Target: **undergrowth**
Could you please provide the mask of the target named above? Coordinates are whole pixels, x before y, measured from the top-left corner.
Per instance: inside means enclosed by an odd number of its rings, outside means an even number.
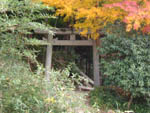
[[[128,110],[128,98],[119,94],[115,91],[111,89],[103,88],[98,88],[96,89],[90,93],[90,104],[97,108],[101,108],[99,109],[106,111],[110,109],[114,110],[115,111],[119,110],[120,111],[124,111]],[[131,105],[130,110],[135,112],[136,113],[150,113],[150,108],[147,106],[146,101],[146,100],[144,101],[143,97],[142,99],[138,98],[135,98],[133,103]]]
[[[0,109],[2,113],[76,113],[84,109],[84,113],[90,112],[89,111],[89,110],[85,104],[85,95],[76,93],[75,91],[75,87],[73,81],[78,81],[77,77],[76,76],[78,75],[73,74],[70,78],[70,67],[68,67],[61,71],[57,71],[53,70],[50,73],[50,81],[48,84],[45,80],[44,74],[44,69],[40,64],[35,72],[31,72],[27,63],[21,60],[17,60],[4,58],[0,58]]]

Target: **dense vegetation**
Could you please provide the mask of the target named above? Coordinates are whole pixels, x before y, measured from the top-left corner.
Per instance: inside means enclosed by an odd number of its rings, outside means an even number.
[[[92,105],[97,108],[99,108],[104,111],[106,112],[111,109],[112,110],[116,113],[125,113],[120,111],[124,111],[133,111],[137,113],[149,113],[149,110],[150,112],[149,106],[147,106],[145,102],[142,98],[138,98],[134,99],[134,101],[131,105],[129,110],[128,110],[127,105],[128,107],[128,98],[125,97],[121,95],[121,91],[120,93],[116,92],[117,91],[111,88],[109,88],[101,87],[96,89],[90,93],[90,101],[91,105]]]
[[[149,50],[150,44],[149,46],[150,41],[149,36],[140,34],[136,34],[134,31],[131,33],[124,33],[124,28],[120,28],[120,24],[122,26],[124,25],[119,22],[115,24],[117,25],[109,26],[110,29],[111,27],[114,29],[111,29],[111,33],[107,34],[107,36],[101,39],[102,45],[101,43],[101,48],[99,48],[99,52],[101,57],[100,63],[101,67],[101,72],[103,76],[103,86],[104,88],[97,90],[96,91],[92,93],[92,98],[101,106],[106,105],[105,107],[111,107],[116,109],[120,108],[125,109],[131,109],[139,113],[149,113],[150,108],[149,110],[150,88],[150,79],[149,58],[150,54]],[[116,98],[115,95],[119,95]],[[105,96],[106,100],[102,98],[104,98]],[[94,102],[93,99],[92,102]],[[114,103],[111,102],[114,101]],[[109,98],[106,97],[108,96]]]
[[[1,112],[13,113],[20,112],[38,112],[45,108],[41,105],[45,105],[44,104],[42,100],[45,98],[42,96],[43,87],[44,81],[43,83],[43,78],[40,74],[39,72],[40,70],[36,72],[35,73],[31,72],[29,62],[31,62],[38,65],[38,63],[36,60],[35,51],[26,46],[27,42],[30,42],[27,37],[31,34],[31,30],[32,30],[39,27],[45,26],[36,20],[46,16],[39,12],[43,10],[49,10],[44,7],[40,7],[40,6],[35,4],[35,5],[30,2],[29,0],[23,1],[15,0],[17,1],[9,0],[0,1],[0,2],[0,55],[1,53],[0,60],[0,85],[1,97],[0,106]]]
[[[73,98],[76,96],[74,92],[75,88],[72,81],[75,75],[71,79],[67,77],[70,76],[69,67],[60,72],[61,71],[51,71],[51,81],[48,85],[45,81],[44,74],[44,69],[42,65],[37,60],[37,54],[41,51],[40,47],[41,43],[37,38],[31,37],[34,32],[34,29],[40,28],[45,29],[51,25],[47,25],[47,21],[54,20],[54,16],[50,16],[52,11],[54,9],[50,7],[46,7],[41,4],[34,4],[29,0],[5,0],[0,2],[0,61],[0,112],[3,113],[43,113],[41,112],[47,113],[51,112],[56,113],[61,113],[76,112],[78,105],[84,105],[81,107],[85,108],[86,107],[83,103],[78,101],[83,99],[82,95],[78,96],[78,98]]]
[[[83,101],[83,95],[77,95],[75,92],[75,87],[74,83],[77,82],[82,81],[80,77],[78,77],[76,71],[72,62],[80,57],[70,48],[70,55],[66,55],[66,51],[58,51],[53,54],[53,68],[58,70],[52,70],[50,78],[51,82],[47,83],[44,76],[44,67],[40,60],[45,50],[47,43],[43,43],[38,39],[40,39],[34,31],[36,29],[47,29],[50,27],[70,27],[74,27],[79,29],[83,29],[82,35],[96,39],[99,37],[99,30],[104,33],[104,37],[100,39],[102,47],[98,48],[101,59],[100,60],[100,69],[102,76],[103,86],[94,90],[90,94],[90,101],[93,106],[107,111],[107,109],[120,110],[125,111],[123,110],[131,109],[138,113],[150,113],[150,55],[149,49],[150,45],[150,39],[148,34],[149,28],[149,14],[150,10],[149,6],[150,2],[146,0],[136,0],[132,1],[128,0],[123,1],[121,0],[81,0],[31,0],[4,0],[0,2],[0,109],[2,113],[60,113],[76,113],[80,111],[80,108],[85,109],[85,112],[90,112]],[[90,28],[92,35],[87,36],[87,33]],[[43,3],[35,2],[36,1],[43,1]],[[63,20],[67,20],[66,24]],[[95,113],[97,111],[90,111]]]

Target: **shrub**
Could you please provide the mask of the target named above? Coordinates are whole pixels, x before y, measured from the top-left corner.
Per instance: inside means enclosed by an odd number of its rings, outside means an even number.
[[[50,82],[47,88],[49,89],[49,97],[47,97],[46,102],[47,100],[47,105],[50,106],[51,106],[49,110],[53,112],[59,113],[65,112],[64,113],[72,112],[74,113],[75,108],[79,107],[80,106],[82,102],[78,101],[80,98],[82,101],[83,97],[82,96],[80,97],[76,97],[75,88],[74,84],[72,80],[77,80],[76,77],[76,75],[73,75],[70,79],[70,68],[67,68],[61,71],[54,71],[54,69],[51,73],[50,80]],[[49,102],[49,100],[50,100],[52,99],[55,101],[53,102]],[[58,111],[59,109],[59,112]]]
[[[117,93],[116,92],[116,91],[109,88],[101,87],[102,88],[98,88],[91,92],[90,93],[90,104],[97,108],[99,108],[103,111],[107,111],[111,109],[112,110],[116,112],[114,113],[125,113],[120,111],[133,111],[137,113],[149,113],[150,109],[146,104],[145,102],[141,103],[139,103],[139,100],[135,99],[134,104],[131,105],[130,110],[128,110],[127,106],[128,102],[127,98],[126,98],[122,96]]]
[[[48,112],[59,113],[66,113],[70,112],[75,113],[77,108],[85,108],[85,106],[82,100],[84,99],[83,95],[78,96],[75,92],[75,87],[73,82],[71,81],[78,81],[75,74],[74,73],[70,79],[70,69],[69,67],[61,71],[56,71],[52,70],[50,78],[50,84],[45,81],[43,73],[44,69],[40,66],[37,67],[39,67],[35,73],[31,72],[28,64],[22,61],[23,60],[18,60],[14,61],[14,59],[6,59],[0,58],[1,63],[0,66],[0,91],[2,95],[0,97],[1,101],[0,102],[0,107],[2,110],[2,112],[11,113],[39,113],[43,112],[48,113]]]
[[[27,38],[29,34],[32,34],[32,30],[37,28],[41,26],[43,28],[44,24],[41,24],[42,19],[41,18],[46,16],[46,12],[43,16],[43,11],[48,9],[38,4],[34,4],[29,0],[3,0],[5,1],[0,1],[0,15],[1,13],[0,20],[0,96],[0,103],[2,110],[2,112],[9,113],[26,113],[30,112],[34,113],[41,112],[42,109],[44,109],[44,105],[43,101],[44,95],[42,95],[43,88],[43,77],[39,74],[31,72],[29,65],[26,61],[27,61],[26,58],[34,63],[39,64],[36,60],[35,51],[26,45],[27,43],[30,39]]]
[[[127,92],[131,95],[130,98],[129,107],[133,98],[140,97],[144,100],[146,99],[148,103],[150,96],[150,53],[149,49],[150,45],[150,37],[146,36],[135,35],[135,37],[130,37],[130,35],[122,37],[118,37],[117,35],[106,35],[108,36],[102,39],[101,38],[102,43],[102,47],[98,50],[100,50],[101,60],[100,64],[101,66],[101,71],[103,75],[103,79],[104,85],[108,86],[113,86],[121,88],[126,92]]]
[[[43,102],[44,96],[42,93],[44,89],[44,85],[43,78],[39,75],[32,73],[29,69],[28,64],[22,62],[18,60],[16,61],[13,60],[15,59],[5,59],[5,60],[1,58],[0,61],[1,61],[0,72],[0,90],[2,93],[2,100],[1,102],[2,112],[11,113],[21,113],[30,112],[35,113],[42,112],[42,109],[44,109],[44,104]]]

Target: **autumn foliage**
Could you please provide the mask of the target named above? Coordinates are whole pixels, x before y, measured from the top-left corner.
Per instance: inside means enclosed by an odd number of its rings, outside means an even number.
[[[122,20],[123,18],[124,12],[122,12],[119,8],[117,9],[111,9],[103,7],[103,4],[108,3],[114,3],[114,1],[122,1],[120,0],[106,0],[108,1],[102,0],[41,0],[47,5],[56,7],[56,15],[64,16],[64,20],[67,21],[69,21],[74,28],[78,29],[82,29],[81,35],[86,35],[89,30],[91,31],[91,37],[95,39],[99,37],[99,30],[105,26],[108,22],[110,22],[112,23],[118,19]],[[110,14],[114,13],[113,14],[113,15]]]
[[[150,1],[146,0],[141,1],[137,0],[135,1],[131,0],[133,1],[129,0],[124,0],[124,1],[117,3],[116,3],[105,5],[105,7],[113,8],[118,7],[127,13],[128,14],[124,17],[123,22],[125,22],[127,24],[126,31],[131,31],[131,29],[138,30],[142,28],[145,33],[150,31],[149,27],[150,21]]]
[[[125,23],[126,23],[126,31],[128,32],[132,30],[143,30],[143,32],[147,32],[149,31],[148,26],[150,23],[150,2],[146,0],[42,0],[43,3],[56,8],[56,15],[63,16],[65,21],[69,21],[74,28],[82,30],[81,34],[85,36],[90,29],[92,39],[96,39],[99,37],[99,33],[100,29],[101,29],[109,23],[113,23],[117,20],[121,21]]]

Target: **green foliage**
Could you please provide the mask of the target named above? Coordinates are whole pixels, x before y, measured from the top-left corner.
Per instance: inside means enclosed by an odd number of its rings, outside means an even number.
[[[51,106],[53,108],[50,108],[51,112],[58,113],[63,113],[61,112],[67,113],[71,112],[75,113],[75,110],[78,106],[79,108],[79,105],[83,105],[83,109],[85,107],[83,103],[77,100],[82,100],[83,98],[83,97],[81,94],[78,98],[75,92],[75,87],[73,82],[72,82],[73,80],[78,81],[75,74],[72,74],[74,75],[70,77],[70,67],[69,67],[65,69],[60,72],[61,71],[52,71],[51,73],[50,80],[51,80],[48,87],[47,87],[49,90],[50,91],[49,96],[48,98],[53,99],[54,99],[54,102],[48,102],[48,99],[47,100],[47,105]],[[58,112],[58,111],[56,112],[57,109],[61,110]]]
[[[15,58],[18,57],[22,58],[23,57],[28,57],[29,54],[30,59],[32,55],[32,57],[35,61],[35,57],[34,52],[33,50],[32,52],[30,48],[28,48],[27,44],[36,45],[34,44],[39,44],[39,40],[35,39],[28,38],[28,35],[32,34],[32,32],[33,30],[38,28],[43,29],[49,29],[46,27],[46,23],[45,18],[50,19],[54,17],[49,14],[49,13],[52,9],[49,7],[42,6],[41,4],[34,4],[30,1],[32,0],[9,0],[3,0],[5,1],[0,1],[0,15],[1,13],[0,20],[0,51],[1,55],[9,57],[8,56],[8,55]]]
[[[79,100],[83,100],[83,95],[77,96],[75,93],[75,87],[72,81],[78,81],[78,78],[76,78],[76,74],[73,74],[69,79],[70,73],[70,67],[61,71],[52,71],[50,78],[50,83],[46,82],[44,76],[44,69],[39,63],[36,58],[38,53],[41,50],[36,46],[41,45],[48,45],[45,43],[41,43],[40,40],[29,38],[30,34],[32,34],[34,30],[38,28],[43,29],[48,29],[46,26],[51,27],[46,23],[52,20],[50,19],[55,17],[50,15],[53,8],[44,6],[41,4],[37,4],[33,3],[29,0],[4,0],[0,2],[0,61],[0,112],[5,113],[51,113],[49,112],[58,113],[77,113],[76,109],[80,104],[84,109],[84,101],[80,102]],[[36,68],[33,72],[31,68],[34,64]]]
[[[100,107],[102,109],[106,109],[104,110],[109,109],[114,109],[118,108],[117,109],[121,107],[121,105],[125,104],[123,103],[124,101],[121,102],[121,98],[118,98],[118,94],[116,97],[116,93],[112,90],[103,88],[98,88],[94,90],[95,91],[90,92],[90,100],[92,101],[90,101],[92,105],[96,104],[95,105]],[[120,103],[118,103],[116,102],[120,101]]]
[[[100,55],[102,55],[100,65],[101,63],[101,72],[102,72],[104,76],[103,77],[104,85],[107,85],[119,87],[123,89],[124,91],[132,93],[131,94],[131,96],[136,97],[142,97],[147,100],[147,103],[149,101],[150,97],[150,59],[150,53],[149,48],[150,38],[147,36],[142,36],[138,35],[138,36],[129,35],[121,37],[119,37],[116,35],[106,35],[108,36],[102,39],[101,38],[102,44],[102,48],[98,49],[100,50]]]
[[[35,113],[42,112],[42,111],[44,108],[44,101],[43,103],[44,96],[42,93],[44,89],[44,83],[43,78],[42,76],[37,74],[38,73],[32,73],[29,69],[28,64],[24,63],[20,60],[18,60],[14,61],[14,57],[13,59],[9,58],[10,59],[4,58],[0,58],[1,63],[0,68],[0,90],[2,93],[1,107],[2,111],[2,112],[9,113],[23,113],[27,112],[28,113],[30,112]]]
[[[10,31],[14,33],[14,32],[18,31],[20,33],[24,33],[22,34],[28,33],[29,28],[30,29],[37,28],[46,29],[46,26],[43,24],[46,24],[45,20],[47,17],[48,19],[55,18],[48,13],[47,12],[52,10],[52,8],[43,6],[39,4],[35,4],[30,1],[32,0],[20,0],[22,1],[17,0],[13,1],[14,0],[5,0],[0,2],[1,12],[0,10],[1,15],[0,19],[1,33],[2,31],[5,32]]]
[[[106,111],[112,109],[117,113],[123,113],[120,111],[126,111],[128,110],[127,106],[128,102],[127,98],[124,97],[117,94],[116,91],[109,88],[104,88],[104,87],[102,88],[98,88],[91,92],[90,95],[90,104],[91,104],[95,107],[97,107],[101,109],[102,110]],[[143,102],[139,103],[139,99],[138,102],[136,98],[136,101],[131,106],[130,110],[135,112],[138,113],[149,113],[150,109],[146,104],[147,103]]]
[[[80,106],[78,105],[82,106],[82,110],[86,108],[86,105],[84,105],[84,101],[79,102],[81,101],[78,100],[83,100],[83,95],[76,96],[78,95],[75,92],[75,87],[72,81],[73,80],[74,80],[78,81],[76,77],[76,75],[73,75],[70,79],[70,69],[69,67],[65,69],[62,71],[54,71],[54,69],[51,73],[50,79],[50,83],[45,82],[45,80],[43,74],[44,69],[40,66],[38,66],[38,70],[34,73],[30,71],[27,63],[21,61],[23,60],[18,60],[14,61],[13,59],[5,59],[1,58],[0,61],[1,61],[0,66],[0,92],[1,96],[0,97],[0,107],[4,113],[39,113],[43,112],[48,113],[48,112],[59,113],[66,113],[70,112],[74,113],[78,112],[75,110]],[[48,91],[48,96],[47,94]]]

